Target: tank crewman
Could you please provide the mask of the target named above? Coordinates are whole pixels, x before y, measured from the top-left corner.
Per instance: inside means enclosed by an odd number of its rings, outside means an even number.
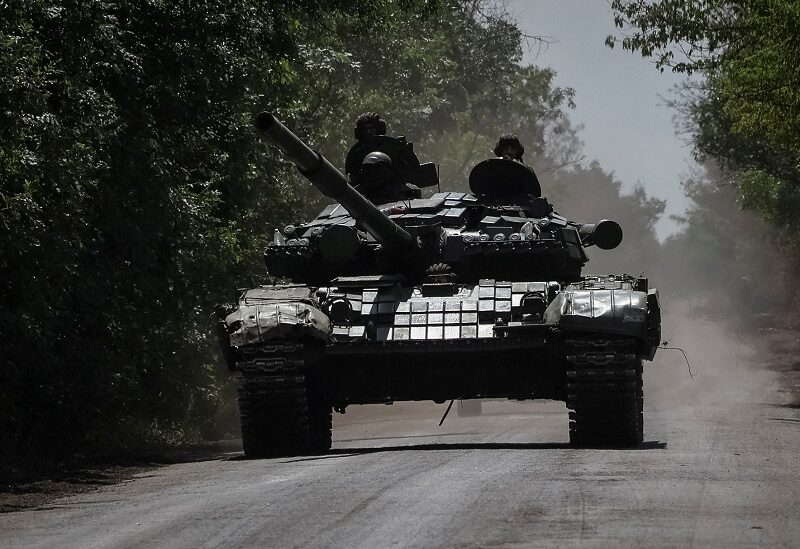
[[[495,156],[511,160],[515,160],[524,163],[523,159],[524,149],[518,137],[513,134],[503,134],[500,137],[495,147],[494,152]]]
[[[381,204],[413,198],[418,198],[422,195],[420,189],[413,185],[401,183],[396,180],[392,171],[392,160],[388,155],[382,152],[375,151],[366,155],[361,166],[361,171],[359,179],[360,183],[356,186],[356,190],[363,194],[367,199],[376,204]]]
[[[386,123],[385,122],[378,113],[370,112],[366,112],[358,116],[354,130],[354,134],[357,141],[361,141],[370,136],[379,135],[385,135],[387,131]]]
[[[541,187],[537,177],[532,167],[524,163],[523,159],[524,149],[518,137],[512,134],[502,134],[498,140],[494,149],[495,158],[488,159],[476,165],[472,170],[469,177],[470,190],[477,195],[492,200],[512,201],[516,204],[523,205],[527,209],[528,204],[533,199],[537,200],[543,208],[546,203],[541,197]],[[534,217],[542,217],[547,214],[537,210],[541,215],[535,215],[532,209],[530,214]]]
[[[360,177],[362,169],[362,162],[364,158],[364,154],[369,151],[368,144],[371,138],[377,136],[384,136],[387,130],[386,123],[378,113],[370,112],[365,112],[358,117],[354,129],[354,135],[357,143],[352,146],[345,160],[345,170],[349,177],[352,184],[357,185],[360,181]]]
[[[400,172],[405,166],[403,154],[410,154],[418,166],[418,162],[409,145],[403,140],[386,137],[387,128],[386,123],[377,112],[365,112],[357,118],[354,133],[357,143],[350,149],[345,162],[345,169],[354,187],[373,203],[378,204],[421,197],[421,190],[415,185],[401,181]],[[392,163],[399,162],[398,166]]]
[[[374,203],[379,203],[384,202],[387,194],[392,186],[392,173],[391,175],[392,163],[391,159],[387,154],[375,151],[367,154],[362,163],[359,178],[359,183],[355,188],[368,199]]]

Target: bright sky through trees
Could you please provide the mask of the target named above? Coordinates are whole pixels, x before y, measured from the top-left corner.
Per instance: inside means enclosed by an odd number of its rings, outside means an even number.
[[[547,37],[551,44],[540,47],[533,40],[525,53],[525,61],[553,68],[557,73],[555,85],[575,88],[576,109],[569,115],[575,123],[585,125],[581,135],[587,160],[597,159],[605,170],[613,171],[628,189],[638,183],[642,184],[650,195],[667,200],[666,212],[655,228],[662,239],[678,229],[669,216],[682,213],[688,204],[680,185],[681,176],[691,172],[693,165],[689,147],[683,136],[676,136],[673,121],[674,111],[664,104],[664,98],[673,97],[672,88],[686,77],[656,70],[652,61],[618,48],[612,50],[604,46],[605,36],[616,33],[612,11],[607,2],[579,0],[515,0],[508,3],[509,10],[517,17],[521,29],[525,34]]]

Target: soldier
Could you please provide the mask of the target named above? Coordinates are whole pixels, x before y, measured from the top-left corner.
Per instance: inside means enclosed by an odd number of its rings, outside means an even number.
[[[354,133],[357,143],[352,146],[345,160],[345,170],[348,175],[352,184],[357,185],[360,183],[360,178],[362,169],[362,163],[364,159],[365,149],[370,138],[376,136],[384,136],[387,130],[385,122],[378,113],[370,112],[366,112],[357,117]]]
[[[370,112],[366,112],[358,117],[354,130],[354,134],[357,141],[361,141],[370,136],[379,135],[385,135],[387,130],[386,124],[385,122],[378,113]]]
[[[392,170],[392,160],[388,155],[382,152],[375,151],[366,155],[362,162],[357,190],[373,203],[378,204],[420,197],[422,192],[415,185],[399,183]]]
[[[512,134],[504,134],[500,136],[493,153],[498,157],[517,161],[524,163],[523,159],[524,149],[517,136]]]
[[[519,197],[525,195],[530,195],[535,198],[541,197],[541,186],[532,167],[524,163],[523,159],[524,149],[518,137],[512,134],[502,134],[499,139],[494,149],[496,158],[488,159],[476,165],[470,173],[469,184],[472,192],[483,197],[507,199],[511,197]]]
[[[385,196],[392,185],[392,162],[390,158],[387,154],[376,151],[367,154],[362,163],[359,178],[359,183],[355,188],[371,201],[378,204]]]
[[[352,146],[345,160],[345,171],[348,175],[351,184],[373,203],[378,204],[422,197],[420,188],[410,183],[411,177],[419,166],[419,162],[410,144],[406,142],[404,137],[396,138],[386,136],[387,128],[385,122],[378,113],[366,112],[358,117],[354,130],[357,143]]]

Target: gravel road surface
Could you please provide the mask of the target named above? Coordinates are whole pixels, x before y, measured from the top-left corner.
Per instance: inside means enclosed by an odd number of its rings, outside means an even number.
[[[431,402],[350,408],[344,416],[335,415],[334,451],[323,456],[246,461],[237,454],[200,462],[172,465],[143,473],[126,482],[53,502],[42,508],[0,515],[0,547],[473,547],[800,547],[800,469],[798,461],[800,414],[793,390],[764,364],[774,358],[726,335],[713,322],[675,321],[664,333],[690,353],[695,380],[691,380],[679,351],[661,351],[655,363],[645,363],[645,444],[638,450],[576,450],[568,447],[567,413],[563,402],[485,402],[481,417],[461,418],[452,413],[441,427],[437,425],[444,408]]]

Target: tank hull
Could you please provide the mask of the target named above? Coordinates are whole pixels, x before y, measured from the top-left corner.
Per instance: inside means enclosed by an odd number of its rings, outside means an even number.
[[[621,276],[587,277],[568,284],[553,282],[513,282],[484,280],[475,284],[411,285],[396,277],[360,277],[338,280],[325,287],[290,285],[262,287],[244,292],[237,307],[222,321],[223,344],[230,369],[241,373],[246,413],[251,414],[257,400],[265,407],[299,390],[314,396],[299,408],[288,408],[280,414],[302,417],[311,413],[302,406],[310,406],[329,415],[331,408],[344,413],[348,405],[427,400],[438,401],[489,398],[561,400],[572,410],[575,428],[582,401],[599,392],[604,395],[600,407],[610,407],[605,416],[594,403],[588,418],[605,418],[582,444],[617,445],[607,435],[614,434],[621,408],[628,428],[620,446],[641,442],[641,360],[651,357],[659,339],[660,314],[656,294],[647,292],[641,280]],[[302,451],[291,444],[248,452],[253,455],[269,455]],[[329,428],[322,427],[313,440],[329,440]],[[275,437],[257,430],[248,437],[259,440]],[[301,448],[326,450],[325,443]],[[316,425],[329,425],[331,421],[317,418]],[[268,419],[278,413],[262,411]]]
[[[440,401],[475,398],[550,399],[564,400],[566,395],[564,388],[563,343],[551,340],[549,343],[542,337],[485,342],[469,341],[436,342],[422,345],[417,343],[393,343],[386,345],[369,345],[356,349],[343,349],[332,346],[325,348],[317,365],[331,400],[337,409],[352,404],[384,403],[397,401],[428,400]]]

